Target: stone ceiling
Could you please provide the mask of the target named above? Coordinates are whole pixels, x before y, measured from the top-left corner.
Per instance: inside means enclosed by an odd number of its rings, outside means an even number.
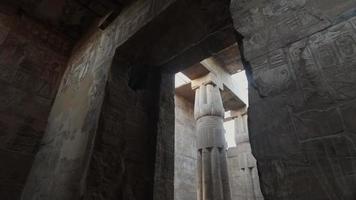
[[[1,0],[3,5],[4,4],[11,6],[15,8],[16,12],[21,12],[49,26],[55,30],[65,34],[74,40],[79,39],[89,28],[92,24],[104,18],[109,13],[114,13],[117,15],[123,7],[124,7],[135,0]]]
[[[226,72],[232,75],[239,72],[243,69],[243,65],[241,61],[240,52],[237,43],[235,43],[230,46],[218,52],[211,56],[217,63],[219,67],[223,68]],[[185,69],[181,72],[184,74],[189,78],[191,79],[195,79],[203,76],[209,73],[209,69],[208,71],[201,63],[197,63],[188,68]]]
[[[234,74],[244,69],[241,61],[240,52],[237,43],[235,43],[235,44],[221,51],[216,55],[213,56],[218,63],[219,61],[220,66],[221,66],[230,74]]]

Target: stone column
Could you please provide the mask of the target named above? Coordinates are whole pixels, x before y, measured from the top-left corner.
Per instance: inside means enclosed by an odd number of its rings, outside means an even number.
[[[244,185],[244,192],[246,196],[246,200],[256,200],[254,189],[254,181],[252,175],[252,171],[255,167],[255,161],[251,156],[251,151],[249,142],[249,138],[248,133],[245,131],[244,124],[243,116],[239,115],[234,119],[235,129],[235,140],[237,147],[240,152],[239,163],[241,164],[240,168]]]
[[[225,131],[223,126],[224,110],[219,88],[217,85],[210,81],[206,82],[203,81],[200,85],[196,86],[193,84],[193,89],[196,89],[195,97],[194,116],[197,121],[196,125],[197,135],[197,142],[198,154],[197,158],[198,162],[198,200],[231,200],[230,187],[228,177],[228,171],[226,153]]]
[[[235,170],[240,170],[241,178],[241,185],[243,185],[243,192],[246,200],[262,200],[263,198],[262,194],[260,190],[259,179],[257,171],[257,167],[255,158],[252,154],[248,131],[247,126],[247,120],[246,109],[242,109],[241,111],[236,111],[231,114],[235,115],[234,120],[235,132],[236,152],[238,159],[238,169]],[[234,150],[231,150],[231,154],[233,154]]]

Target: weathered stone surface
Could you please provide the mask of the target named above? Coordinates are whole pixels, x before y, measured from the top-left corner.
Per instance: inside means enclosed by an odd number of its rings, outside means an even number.
[[[113,65],[107,85],[105,97],[102,110],[90,167],[88,174],[88,181],[84,199],[153,199],[152,190],[155,184],[154,177],[156,175],[162,185],[158,186],[162,191],[155,193],[162,196],[154,199],[168,199],[173,197],[173,183],[168,184],[164,181],[173,181],[173,162],[174,145],[172,144],[174,140],[174,122],[170,121],[166,115],[162,116],[163,121],[159,123],[159,132],[164,134],[159,136],[157,134],[157,119],[158,111],[155,106],[156,94],[159,89],[155,83],[154,79],[147,80],[155,84],[150,84],[142,90],[138,91],[131,89],[128,85],[128,74],[129,66],[118,63]],[[167,97],[174,94],[170,92],[167,86],[163,92],[165,101],[171,102],[164,107],[165,103],[161,101],[162,108],[167,113],[171,113],[170,108],[174,109],[174,103]],[[153,79],[159,77],[159,71],[155,71],[156,75],[152,74]],[[160,154],[156,162],[161,164],[155,164],[155,154]],[[155,138],[160,138],[157,142],[157,150],[155,150]],[[164,169],[161,173],[163,177],[156,173],[159,169]],[[166,80],[163,85],[168,86],[170,80]],[[162,165],[165,168],[154,169]]]
[[[175,139],[175,133],[174,129],[175,123],[175,119],[174,112],[175,114],[174,93],[174,74],[170,73],[162,72],[159,74],[160,78],[158,102],[155,102],[158,109],[158,119],[157,128],[156,135],[157,133],[156,140],[153,146],[156,150],[156,153],[153,158],[155,162],[151,163],[155,166],[154,169],[154,179],[153,200],[159,200],[174,199],[174,173],[175,165],[174,167]],[[144,199],[148,199],[147,197]]]
[[[29,177],[24,191],[22,195],[22,199],[35,199],[40,197],[50,199],[76,199],[83,195],[84,189],[85,178],[91,152],[93,140],[97,127],[102,103],[105,92],[105,86],[116,47],[123,43],[139,29],[147,23],[165,7],[154,7],[153,2],[143,1],[138,1],[119,16],[113,24],[102,32],[98,30],[86,41],[78,46],[70,59],[67,70],[64,77],[52,109],[47,130],[40,149]],[[170,2],[166,1],[159,5],[168,6]]]
[[[175,186],[174,199],[177,200],[197,200],[197,159],[196,134],[194,114],[193,108],[193,104],[180,96],[176,95],[175,99],[175,163],[174,188]]]
[[[287,55],[283,49],[279,49],[271,52],[266,55],[257,58],[252,61],[251,62],[253,68],[253,72],[256,85],[259,89],[259,95],[264,96],[271,96],[275,94],[279,94],[283,92],[296,87],[293,75],[289,65],[289,59]],[[251,103],[255,102],[252,98]]]
[[[265,199],[292,199],[305,200],[314,199],[321,200],[330,199],[351,200],[356,198],[355,187],[356,177],[354,163],[355,144],[353,111],[355,96],[355,64],[354,56],[356,51],[354,19],[355,1],[280,1],[237,1],[232,1],[232,11],[236,28],[245,36],[245,54],[251,63],[255,85],[250,85],[249,127],[252,151],[257,160],[260,177],[261,186]]]
[[[235,27],[246,37],[245,42],[246,50],[245,55],[251,59],[263,55],[268,52],[278,49],[324,29],[331,26],[334,23],[350,16],[354,12],[356,4],[353,0],[342,0],[338,1],[330,0],[292,0],[288,1],[280,0],[269,1],[261,0],[250,1],[242,0],[233,0],[231,3],[231,9]]]
[[[0,199],[19,199],[27,175],[32,165],[33,156],[37,151],[41,139],[45,130],[46,125],[52,102],[59,86],[60,80],[65,69],[65,65],[68,58],[64,51],[70,51],[69,46],[66,38],[42,25],[25,15],[20,16],[15,13],[10,12],[11,7],[5,7],[2,3],[0,6],[0,89],[1,93],[0,98],[0,162],[2,165],[0,168]]]

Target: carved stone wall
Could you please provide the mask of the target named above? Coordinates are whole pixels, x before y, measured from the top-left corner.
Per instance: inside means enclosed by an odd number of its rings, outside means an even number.
[[[65,69],[67,60],[71,47],[69,40],[61,35],[49,30],[45,27],[26,16],[13,12],[10,7],[4,8],[0,5],[0,114],[0,195],[1,199],[18,199],[33,161],[33,157],[40,145],[40,141],[44,133],[51,106],[58,88],[60,80]]]
[[[159,71],[155,71],[155,74],[151,74],[146,86],[144,89],[135,91],[128,86],[129,78],[128,73],[129,69],[129,65],[118,65],[114,64],[111,69],[110,76],[106,88],[105,96],[90,167],[88,175],[87,186],[85,198],[89,200],[93,199],[98,200],[120,199],[124,200],[128,199],[143,200],[152,199],[154,176],[155,147],[157,135],[158,123],[157,118],[158,114],[156,98],[159,84],[155,84],[154,79],[159,79]],[[165,176],[169,177],[169,163],[166,163],[171,159],[173,167],[173,154],[172,151],[171,158],[166,159],[161,157],[156,159],[160,161],[165,160],[165,168],[167,173]],[[168,137],[161,139],[165,141],[161,147],[166,144],[171,146],[173,150],[173,145],[168,143],[174,140],[173,135],[166,131]],[[165,117],[164,122],[167,128],[174,130],[174,121],[170,122],[169,117]],[[162,103],[162,108],[164,108],[166,113],[170,113],[169,108]],[[169,84],[168,80],[163,84],[166,88]],[[170,95],[169,91],[165,90],[165,95]],[[173,181],[173,175],[169,178]],[[166,184],[166,189],[170,187]],[[173,168],[171,168],[171,172],[173,173]],[[170,100],[167,96],[166,100]],[[172,101],[172,109],[174,105]],[[166,191],[163,193],[170,193]]]
[[[175,195],[174,200],[197,200],[197,163],[196,132],[193,106],[192,102],[190,102],[182,97],[176,95],[175,98],[175,178],[174,183]]]
[[[168,5],[173,1],[145,1],[141,0],[134,3],[122,12],[114,22],[107,28],[104,31],[98,30],[81,43],[77,45],[74,52],[71,56],[70,60],[55,101],[51,111],[47,128],[43,143],[37,155],[22,196],[27,199],[35,199],[39,198],[52,199],[77,199],[84,195],[85,191],[86,173],[88,169],[91,154],[105,92],[105,87],[116,48],[126,42],[135,33],[163,10]],[[128,120],[135,120],[135,113],[129,113]],[[128,97],[120,99],[124,101],[132,98]],[[150,145],[155,147],[155,143],[151,141]],[[147,186],[146,190],[154,191]]]
[[[245,36],[245,55],[252,65],[253,79],[250,83],[249,91],[250,95],[249,122],[250,137],[253,153],[257,160],[260,176],[261,186],[265,199],[277,200],[282,199],[311,200],[352,200],[356,198],[356,137],[355,114],[356,52],[356,2],[352,0],[342,0],[338,1],[326,0],[295,0],[285,1],[281,0],[267,1],[258,0],[254,1],[234,0],[231,7],[236,29]]]

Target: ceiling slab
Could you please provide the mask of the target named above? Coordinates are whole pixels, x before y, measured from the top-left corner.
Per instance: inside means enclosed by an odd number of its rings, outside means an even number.
[[[120,10],[131,3],[136,0],[14,0],[2,0],[2,6],[12,6],[18,13],[22,13],[46,25],[53,30],[61,32],[65,34],[74,41],[76,41],[88,31],[91,26],[109,13]]]

